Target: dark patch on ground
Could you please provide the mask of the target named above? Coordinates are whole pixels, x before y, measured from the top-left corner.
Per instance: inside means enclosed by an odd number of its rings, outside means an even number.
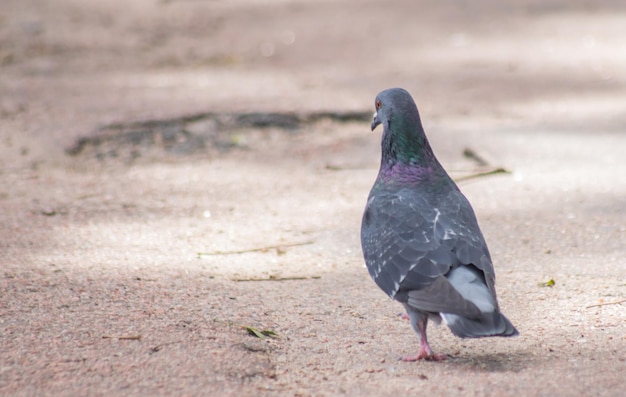
[[[87,136],[80,137],[71,146],[66,149],[66,153],[73,156],[79,155],[103,160],[107,158],[117,158],[128,162],[136,159],[155,149],[177,155],[192,155],[208,147],[223,151],[228,151],[241,145],[238,138],[240,130],[255,129],[276,128],[292,133],[307,125],[324,120],[341,123],[368,120],[371,116],[371,112],[319,112],[300,114],[291,112],[287,113],[204,113],[167,119],[115,123],[103,126]]]

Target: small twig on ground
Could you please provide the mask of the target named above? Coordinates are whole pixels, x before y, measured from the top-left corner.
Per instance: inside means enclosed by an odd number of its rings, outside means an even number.
[[[369,166],[351,165],[344,165],[346,166],[341,165],[331,164],[329,163],[325,165],[325,169],[333,171],[354,170],[368,170],[366,169],[374,170],[374,168]]]
[[[247,278],[233,279],[233,281],[241,282],[256,281],[276,281],[299,280],[321,279],[321,276],[303,276],[283,277],[271,276],[268,278]]]
[[[140,335],[135,335],[121,336],[103,335],[102,338],[105,339],[109,339],[128,340],[139,340],[143,337]]]
[[[226,251],[204,252],[198,252],[197,255],[199,259],[205,256],[228,255],[240,254],[254,252],[265,252],[274,248],[279,254],[283,253],[283,248],[307,245],[315,243],[312,241],[306,241],[304,242],[281,244],[263,247],[257,248],[248,249],[232,251]]]
[[[456,182],[460,182],[480,177],[488,176],[496,174],[504,173],[508,173],[512,172],[504,168],[499,167],[492,170],[477,173],[468,175],[466,176],[459,177],[455,179]]]
[[[586,308],[590,308],[602,306],[612,305],[621,304],[625,302],[626,302],[626,299],[623,299],[623,300],[612,302],[600,303],[587,306],[586,307]]]
[[[472,149],[470,148],[465,148],[463,151],[463,155],[467,158],[475,161],[479,166],[484,167],[489,165],[489,162]]]
[[[164,347],[168,345],[171,345],[180,343],[184,342],[181,340],[177,340],[179,341],[174,341],[160,344],[155,346],[150,349],[150,353],[155,353],[160,351]]]

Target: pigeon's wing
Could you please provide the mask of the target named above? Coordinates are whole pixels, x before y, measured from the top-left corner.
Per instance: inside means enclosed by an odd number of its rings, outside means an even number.
[[[436,211],[422,198],[404,194],[400,191],[396,193],[379,193],[370,195],[362,220],[361,241],[365,260],[369,273],[380,288],[392,298],[402,290],[418,290],[428,286],[449,271],[453,255],[445,250],[439,250],[440,244],[435,235]],[[438,260],[431,260],[434,255]]]
[[[438,206],[439,215],[434,227],[435,238],[440,241],[442,246],[450,247],[459,265],[471,265],[480,271],[489,290],[495,300],[495,273],[489,251],[480,229],[474,212],[468,200],[458,189],[454,189],[445,196]]]
[[[486,273],[485,279],[492,279],[493,269],[485,243],[469,203],[458,190],[452,189],[433,203],[407,189],[394,193],[371,194],[363,217],[361,238],[365,259],[369,273],[380,288],[390,296],[425,311],[453,313],[469,317],[477,317],[481,311],[464,297],[443,277],[453,268],[471,264]]]
[[[447,281],[468,301],[480,310],[480,314],[476,316],[469,316],[452,312],[441,311],[441,315],[453,333],[459,337],[516,336],[518,332],[511,322],[499,311],[495,288],[495,274],[489,252],[470,204],[460,191],[456,190],[446,196],[439,206],[441,214],[435,227],[436,235],[440,237],[443,245],[447,245],[452,242],[453,251],[460,265],[451,270],[446,276]]]

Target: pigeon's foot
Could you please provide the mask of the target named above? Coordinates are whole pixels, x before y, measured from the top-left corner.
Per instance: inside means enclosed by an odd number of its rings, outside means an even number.
[[[417,355],[407,356],[402,357],[402,361],[411,362],[420,360],[433,361],[443,361],[448,359],[448,356],[444,354],[435,354],[432,350],[426,339],[425,333],[421,340],[419,353]]]
[[[404,320],[408,320],[410,319],[409,315],[405,312],[403,313],[398,314],[399,317]]]
[[[417,355],[404,356],[400,359],[403,361],[412,362],[420,360],[433,361],[442,361],[448,359],[447,355],[434,354],[428,342],[426,330],[428,318],[428,314],[413,310],[409,306],[405,304],[407,311],[406,315],[411,321],[412,328],[414,329],[418,336],[420,344],[420,349]]]

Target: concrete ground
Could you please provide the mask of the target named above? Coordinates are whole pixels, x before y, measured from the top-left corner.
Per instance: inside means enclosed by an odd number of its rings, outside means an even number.
[[[408,394],[487,396],[620,396],[626,385],[626,68],[626,5],[617,1],[501,1],[448,2],[428,1],[172,0],[166,1],[2,0],[0,14],[0,396],[82,395],[393,396]],[[359,244],[360,217],[379,162],[380,131],[368,130],[375,94],[391,86],[402,86],[414,95],[433,149],[473,204],[494,259],[500,305],[522,334],[513,339],[460,340],[443,327],[429,328],[433,348],[452,357],[445,362],[400,362],[399,356],[417,351],[417,340],[408,323],[396,316],[402,310],[375,286],[364,267]],[[500,167],[509,172],[468,178]]]

